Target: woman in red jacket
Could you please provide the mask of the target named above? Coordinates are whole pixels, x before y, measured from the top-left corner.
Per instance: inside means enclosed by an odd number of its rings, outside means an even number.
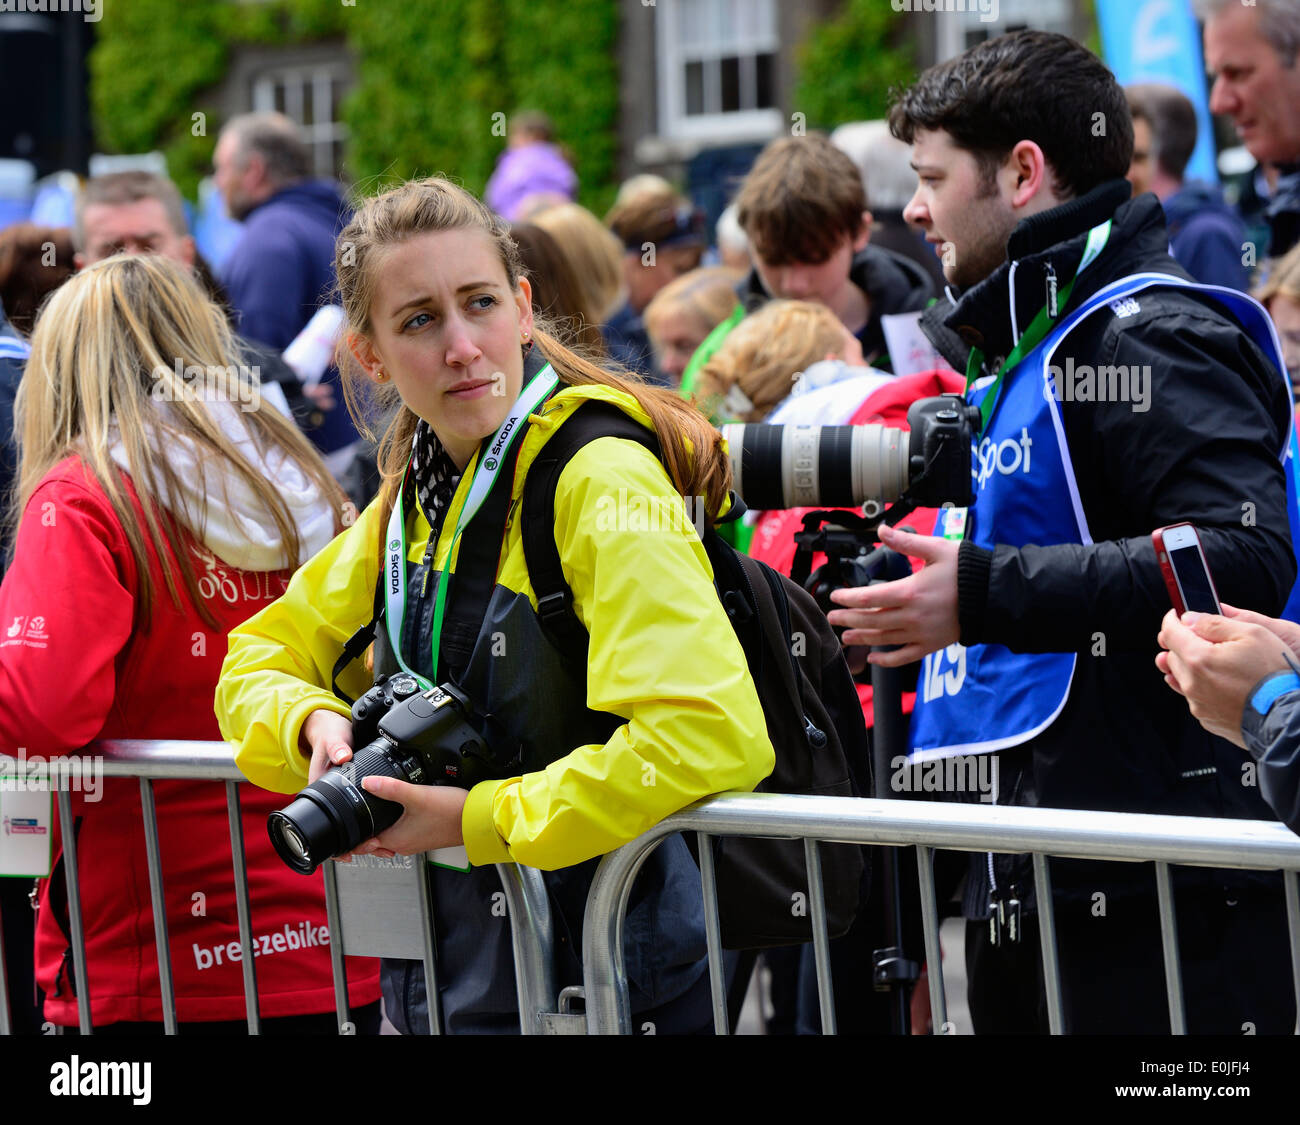
[[[242,371],[225,320],[182,267],[156,256],[116,257],[90,266],[55,292],[39,318],[15,407],[20,466],[9,517],[16,529],[15,558],[0,587],[0,751],[66,762],[96,738],[220,740],[212,703],[229,631],[282,594],[294,569],[331,540],[348,517],[346,498],[293,422],[259,399],[257,371]],[[97,1030],[157,1030],[162,1012],[138,783],[104,779],[72,792],[92,1020]],[[243,979],[224,788],[212,782],[166,781],[154,785],[178,1022],[243,1028]],[[272,852],[264,822],[284,798],[245,784],[241,796],[261,1016],[266,1029],[337,1031],[322,884],[289,871]],[[69,1027],[78,1023],[60,848],[52,877],[41,881],[35,967],[47,1022]],[[378,1030],[378,963],[351,960],[349,993],[358,1030]]]

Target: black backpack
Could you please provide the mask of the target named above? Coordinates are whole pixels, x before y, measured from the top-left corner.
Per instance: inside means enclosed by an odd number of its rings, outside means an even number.
[[[855,685],[834,632],[811,596],[792,580],[733,548],[707,523],[702,540],[713,569],[716,589],[743,649],[762,705],[775,755],[774,772],[756,788],[760,792],[841,796],[870,796],[871,770],[865,723]],[[547,440],[528,473],[524,489],[522,535],[527,567],[545,634],[567,658],[586,664],[588,636],[574,610],[554,538],[556,486],[563,469],[580,448],[599,437],[614,436],[636,441],[662,459],[657,436],[611,404],[588,401]],[[806,868],[802,839],[713,838],[722,942],[728,949],[756,949],[812,941]],[[822,844],[820,854],[830,937],[840,936],[851,926],[864,893],[862,848],[856,845]],[[732,514],[744,511],[737,501]]]

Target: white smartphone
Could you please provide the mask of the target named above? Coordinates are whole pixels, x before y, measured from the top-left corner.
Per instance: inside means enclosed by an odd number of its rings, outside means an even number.
[[[1189,611],[1217,614],[1221,613],[1216,589],[1195,528],[1189,523],[1181,523],[1156,530],[1151,537],[1172,603],[1179,614]]]

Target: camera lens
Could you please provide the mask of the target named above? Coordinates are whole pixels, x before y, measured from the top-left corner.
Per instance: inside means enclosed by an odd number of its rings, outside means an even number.
[[[307,847],[296,829],[290,823],[286,823],[282,830],[282,838],[287,848],[300,860],[305,860],[309,858]]]
[[[855,507],[869,500],[891,502],[901,495],[908,483],[909,438],[905,431],[876,424],[853,426],[792,426],[757,424],[733,424],[722,427],[732,466],[734,486],[750,509],[762,510],[798,507]]]
[[[389,743],[382,739],[355,753],[351,761],[341,766],[334,766],[300,793],[287,807],[268,816],[268,834],[277,853],[288,866],[304,874],[311,874],[325,859],[345,853],[391,826],[403,812],[402,805],[375,796],[360,786],[367,776],[390,776],[406,781],[411,780],[388,750]]]

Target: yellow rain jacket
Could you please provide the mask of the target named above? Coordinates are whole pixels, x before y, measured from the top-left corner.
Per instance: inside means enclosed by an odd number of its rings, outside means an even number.
[[[741,648],[714,590],[710,565],[684,505],[659,460],[633,441],[600,437],[577,452],[558,479],[554,533],[577,615],[591,635],[586,680],[574,696],[560,683],[553,646],[543,644],[521,538],[520,501],[529,467],[555,429],[587,399],[610,401],[648,428],[650,420],[632,396],[605,386],[562,387],[532,416],[519,452],[508,523],[489,614],[467,678],[470,698],[483,713],[500,713],[516,732],[551,729],[569,733],[530,773],[473,787],[461,821],[468,858],[477,866],[512,860],[550,871],[611,851],[696,799],[727,790],[751,790],[773,770],[774,758],[763,713]],[[345,641],[372,616],[379,561],[381,511],[377,501],[297,573],[280,599],[232,631],[215,699],[221,734],[235,746],[237,766],[254,784],[288,794],[306,785],[308,759],[299,748],[299,731],[310,712],[321,707],[349,716],[349,708],[330,691],[332,669]],[[464,471],[438,538],[431,571],[447,570],[453,532],[478,460]],[[431,527],[416,504],[406,518],[408,565],[423,560]],[[370,687],[371,679],[359,660],[340,675],[340,687],[354,697]],[[580,737],[594,728],[583,718],[584,704],[614,731],[602,742]],[[402,652],[411,669],[428,675],[428,650]],[[411,582],[407,613],[418,590]]]

